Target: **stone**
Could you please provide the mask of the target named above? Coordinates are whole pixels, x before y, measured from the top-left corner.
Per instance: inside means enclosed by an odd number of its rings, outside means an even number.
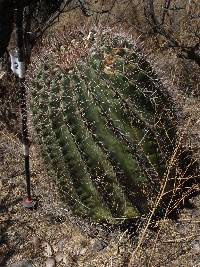
[[[199,255],[200,253],[200,242],[198,240],[194,240],[191,245],[191,251],[193,251],[193,253]]]
[[[45,242],[43,242],[42,247],[45,249],[44,254],[46,257],[51,257],[53,255],[53,251],[51,245],[49,243]]]
[[[91,251],[96,252],[98,252],[104,249],[107,245],[103,240],[99,239],[96,239],[98,240],[94,240],[96,241],[92,244]]]
[[[86,254],[87,250],[87,248],[83,248],[81,249],[79,254],[82,255]]]
[[[56,266],[56,262],[54,258],[52,257],[50,257],[46,260],[45,265],[46,263],[46,267],[55,267]]]
[[[58,253],[55,257],[56,262],[58,263],[62,261],[64,256],[63,253]]]
[[[40,240],[37,236],[33,236],[32,238],[32,242],[35,248],[38,248],[40,245]]]
[[[58,242],[58,247],[59,251],[63,251],[64,248],[66,243],[67,243],[67,238],[63,239]]]

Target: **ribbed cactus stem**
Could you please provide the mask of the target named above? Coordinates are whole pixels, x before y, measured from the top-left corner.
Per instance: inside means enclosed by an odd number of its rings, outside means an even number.
[[[172,153],[174,145],[174,130],[170,120],[170,113],[167,106],[169,101],[160,89],[161,85],[147,60],[134,50],[132,44],[118,36],[111,38],[102,35],[101,43],[91,48],[92,53],[87,59],[85,63],[81,62],[75,65],[69,70],[59,67],[55,69],[49,66],[58,58],[56,52],[45,56],[45,62],[38,66],[37,73],[37,79],[31,84],[32,106],[32,112],[42,151],[49,170],[56,176],[59,182],[63,197],[77,214],[86,215],[97,221],[102,220],[113,222],[126,218],[135,218],[143,214],[147,213],[158,193],[165,174],[169,157]],[[170,181],[166,187],[169,191],[173,186]],[[159,210],[164,211],[163,205]]]

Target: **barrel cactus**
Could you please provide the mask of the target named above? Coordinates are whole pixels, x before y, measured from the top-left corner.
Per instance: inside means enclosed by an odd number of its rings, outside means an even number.
[[[97,221],[102,220],[113,221],[126,218],[135,218],[148,212],[152,207],[152,203],[159,191],[164,179],[168,162],[173,152],[175,143],[175,132],[171,120],[171,104],[168,96],[161,89],[161,84],[148,61],[142,55],[136,51],[132,42],[120,35],[115,34],[111,37],[107,34],[103,34],[100,40],[96,40],[90,46],[88,55],[69,68],[65,68],[63,62],[58,63],[59,55],[64,58],[68,56],[68,52],[63,43],[57,52],[47,53],[37,66],[34,77],[31,81],[31,107],[35,126],[40,142],[44,158],[50,172],[57,177],[64,199],[77,214],[89,217]],[[173,186],[169,180],[166,190]],[[158,209],[163,210],[163,202]]]

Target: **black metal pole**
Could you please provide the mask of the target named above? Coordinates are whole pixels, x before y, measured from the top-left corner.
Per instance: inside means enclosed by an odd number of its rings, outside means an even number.
[[[22,125],[22,138],[24,150],[24,161],[25,173],[27,189],[27,198],[24,202],[24,206],[28,207],[32,207],[31,187],[30,176],[29,153],[29,138],[28,134],[27,111],[27,106],[26,101],[27,97],[25,85],[25,60],[24,43],[23,20],[23,0],[14,0],[14,17],[16,32],[17,51],[18,59],[18,64],[17,68],[18,73],[19,93],[20,107],[21,111]]]
[[[28,199],[31,199],[31,191],[30,176],[29,157],[29,140],[28,136],[27,117],[27,113],[26,96],[26,92],[23,79],[19,78],[19,82],[20,92],[19,91],[20,99],[20,105],[22,121],[22,133],[24,152],[24,157],[25,173],[27,188],[27,195]]]

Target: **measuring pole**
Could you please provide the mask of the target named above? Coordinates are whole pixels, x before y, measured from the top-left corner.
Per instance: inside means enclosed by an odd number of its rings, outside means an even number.
[[[23,19],[23,0],[14,0],[14,18],[16,33],[16,43],[17,47],[16,51],[16,55],[11,55],[11,68],[18,77],[17,79],[19,87],[19,95],[20,105],[22,124],[22,139],[24,151],[24,164],[26,181],[27,191],[27,198],[23,202],[24,207],[28,208],[32,208],[35,206],[35,202],[32,200],[31,191],[30,173],[29,156],[29,144],[30,146],[28,134],[27,111],[27,106],[26,102],[27,96],[25,85],[25,57],[24,42]]]

